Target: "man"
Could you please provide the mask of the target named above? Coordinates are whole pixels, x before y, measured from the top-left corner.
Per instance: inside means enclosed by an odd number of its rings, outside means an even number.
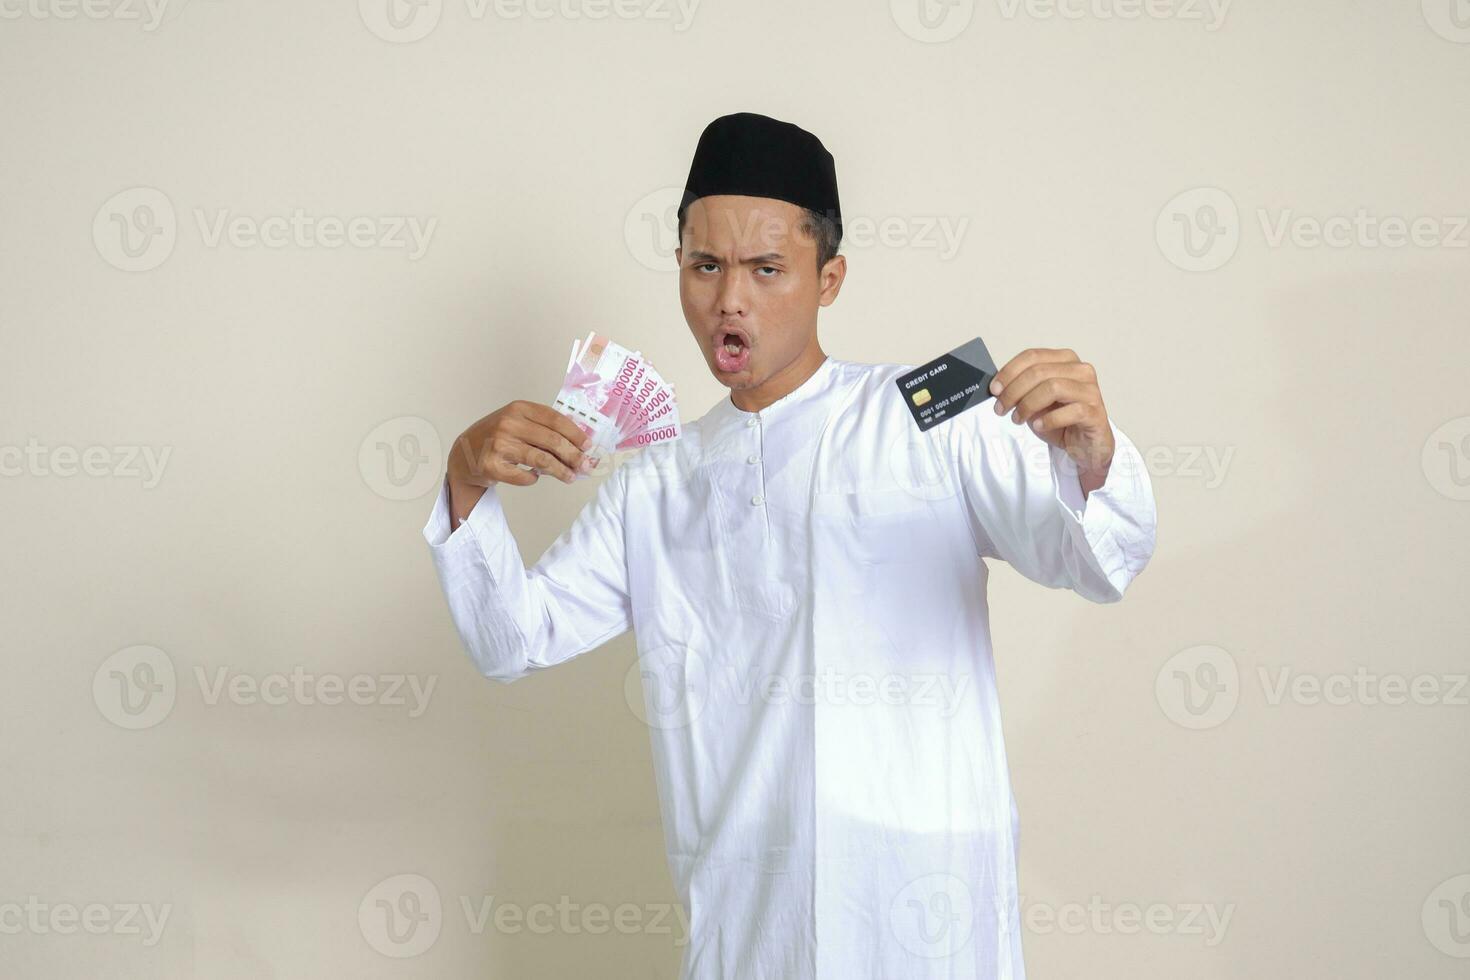
[[[713,121],[699,140],[680,212],[679,292],[686,320],[711,370],[731,393],[671,443],[654,446],[614,469],[570,527],[528,571],[500,507],[497,484],[531,485],[545,472],[569,481],[583,463],[581,430],[548,406],[516,400],[471,426],[451,450],[445,487],[424,530],[460,637],[482,674],[505,683],[568,660],[634,629],[671,874],[691,925],[680,976],[716,980],[1023,978],[1016,880],[1018,828],[1002,740],[986,605],[987,557],[1009,562],[1029,579],[1101,602],[1116,602],[1153,553],[1155,514],[1152,490],[1136,449],[1108,418],[1093,369],[1067,350],[1029,349],[998,371],[995,398],[920,433],[893,380],[912,366],[855,363],[826,356],[817,340],[817,309],[835,302],[845,275],[834,161],[816,137],[791,124],[743,112]]]

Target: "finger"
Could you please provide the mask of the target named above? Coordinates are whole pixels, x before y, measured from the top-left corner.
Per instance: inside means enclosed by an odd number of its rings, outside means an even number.
[[[1023,351],[1006,363],[997,373],[990,386],[991,394],[997,394],[1007,386],[1020,374],[1035,364],[1046,362],[1067,362],[1080,360],[1072,349],[1031,348]]]
[[[590,437],[574,422],[567,416],[546,405],[533,402],[524,402],[523,417],[527,418],[555,431],[575,447],[580,448],[591,442]]]
[[[569,484],[574,480],[573,470],[547,451],[533,447],[529,447],[526,456],[526,461],[540,472],[548,473]]]
[[[1086,421],[1090,407],[1081,403],[1069,403],[1041,413],[1032,421],[1031,426],[1038,434],[1056,432]]]
[[[556,428],[549,427],[529,418],[509,418],[505,424],[505,430],[519,442],[542,449],[554,455],[561,461],[571,468],[580,468],[584,453]],[[577,430],[579,437],[582,431]]]
[[[1000,414],[1014,405],[1035,382],[1036,372],[1041,371],[1044,375],[1048,366],[1058,367],[1078,363],[1074,352],[1067,349],[1057,350],[1042,348],[1035,348],[1023,352],[1003,367],[991,384],[991,392],[996,395],[998,402],[1004,401],[1004,409],[998,403],[995,410]]]
[[[1063,377],[1051,377],[1040,382],[1027,393],[1016,406],[1011,415],[1013,421],[1019,424],[1027,424],[1037,415],[1045,411],[1055,403],[1063,405],[1074,403],[1082,403],[1090,408],[1091,400],[1088,396],[1089,389],[1083,383]]]
[[[524,464],[531,467],[539,473],[546,473],[552,475],[566,483],[570,483],[574,478],[573,471],[550,452],[530,444],[524,444],[509,451],[507,456],[511,462]]]
[[[541,475],[533,470],[524,469],[510,462],[502,460],[496,464],[495,481],[521,486],[528,486],[536,483]]]
[[[1042,382],[1053,377],[1063,377],[1085,382],[1093,378],[1091,367],[1080,362],[1066,362],[1046,361],[1034,364],[1014,377],[996,399],[994,410],[998,414],[1003,414],[1013,408]]]

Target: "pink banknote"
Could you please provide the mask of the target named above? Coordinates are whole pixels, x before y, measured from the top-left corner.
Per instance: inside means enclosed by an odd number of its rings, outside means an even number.
[[[573,420],[595,443],[587,453],[597,465],[615,450],[631,450],[678,438],[681,432],[674,387],[664,380],[641,353],[624,347],[595,332],[572,344],[566,376],[552,407]]]

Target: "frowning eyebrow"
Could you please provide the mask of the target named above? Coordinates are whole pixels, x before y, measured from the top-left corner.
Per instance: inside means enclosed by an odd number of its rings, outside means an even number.
[[[771,252],[741,260],[743,264],[760,264],[772,261],[783,261],[787,258],[781,253]],[[703,262],[707,261],[721,263],[725,261],[723,257],[700,250],[693,250],[687,253],[690,259],[696,262]]]

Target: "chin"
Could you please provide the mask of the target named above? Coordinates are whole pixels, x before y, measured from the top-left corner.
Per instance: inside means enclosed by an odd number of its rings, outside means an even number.
[[[710,361],[707,365],[713,377],[724,386],[730,389],[743,389],[756,386],[756,379],[753,365],[749,365],[743,370],[736,372],[722,372],[714,362]]]

